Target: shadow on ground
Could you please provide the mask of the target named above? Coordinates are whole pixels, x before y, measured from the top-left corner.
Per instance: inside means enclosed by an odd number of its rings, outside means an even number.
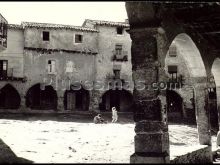
[[[28,163],[27,164],[33,163],[33,161],[28,160],[24,158],[18,157],[16,155],[11,149],[9,146],[7,146],[0,138],[0,163],[8,163],[6,164],[11,163],[9,164],[14,163],[23,163],[21,164],[26,163],[24,164]]]

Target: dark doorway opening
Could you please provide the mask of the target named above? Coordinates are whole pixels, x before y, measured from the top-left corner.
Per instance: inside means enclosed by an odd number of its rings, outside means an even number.
[[[50,110],[53,109],[53,110],[57,109],[57,94],[55,90],[54,90],[52,86],[45,86],[45,89],[41,91],[40,84],[36,84],[28,90],[26,97],[26,106],[32,109],[46,110]]]
[[[166,92],[167,108],[167,112],[168,120],[169,122],[173,122],[178,123],[183,122],[183,117],[184,119],[183,112],[183,100],[181,96],[174,91],[170,90],[167,90]]]
[[[218,123],[218,114],[217,105],[217,101],[216,88],[212,88],[214,89],[210,91],[209,94],[209,102],[208,100],[209,104],[210,120],[210,122],[212,130],[215,130],[217,132],[219,130]]]
[[[66,90],[64,96],[64,104],[65,110],[78,111],[88,111],[89,109],[89,104],[90,100],[89,91],[84,89],[83,87],[79,87],[81,88],[76,90],[70,89],[71,90]]]
[[[131,93],[123,89],[121,90],[118,89],[114,90],[111,89],[104,93],[104,95],[102,97],[102,103],[100,105],[100,110],[103,111],[111,111],[112,107],[116,107],[117,110],[121,112],[128,112],[132,111],[133,99],[133,97]]]
[[[15,88],[9,84],[5,85],[0,91],[0,108],[3,109],[18,109],[20,105],[21,99],[19,94]]]

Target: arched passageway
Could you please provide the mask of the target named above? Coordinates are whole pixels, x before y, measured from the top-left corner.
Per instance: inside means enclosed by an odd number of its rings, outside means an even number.
[[[181,86],[174,89],[180,93],[181,93],[182,101],[179,96],[173,93],[173,97],[170,96],[171,92],[167,94],[167,103],[176,105],[171,107],[175,109],[180,109],[182,110],[177,112],[179,112],[179,118],[182,118],[185,124],[191,124],[196,123],[197,125],[199,136],[199,140],[200,144],[206,144],[210,143],[209,124],[209,116],[205,108],[207,108],[206,101],[207,103],[208,94],[206,86],[207,86],[207,78],[206,69],[203,60],[202,56],[199,50],[194,42],[189,35],[185,34],[186,33],[182,33],[177,35],[171,43],[170,47],[166,55],[165,60],[165,70],[169,78],[169,80],[172,79],[172,82],[177,82],[181,84]],[[169,103],[173,98],[177,104],[173,103]],[[168,104],[168,110],[172,109]],[[168,120],[170,118],[168,115]]]
[[[21,99],[19,94],[15,88],[9,84],[5,85],[0,91],[0,109],[18,109],[20,105]]]
[[[88,111],[89,109],[90,98],[89,91],[85,89],[81,86],[80,89],[74,89],[70,88],[70,90],[66,90],[64,96],[64,104],[65,110],[78,111]]]
[[[196,124],[196,116],[195,107],[194,98],[192,98],[190,99],[190,103],[188,103],[187,104],[191,104],[191,106],[186,106],[186,103],[184,100],[183,100],[182,96],[175,91],[171,90],[167,90],[166,93],[167,108],[168,122],[177,123],[195,124]]]
[[[100,110],[103,111],[111,111],[112,106],[113,107],[117,107],[115,108],[120,112],[128,112],[133,110],[131,108],[133,104],[133,97],[131,93],[123,89],[121,90],[117,90],[119,89],[113,90],[111,89],[109,90],[103,94],[102,99],[102,103],[100,105]]]
[[[33,86],[28,90],[26,97],[26,106],[32,109],[46,110],[50,110],[53,109],[53,110],[57,109],[57,94],[55,90],[54,90],[52,86],[45,86],[45,89],[41,91],[40,84],[37,84]]]

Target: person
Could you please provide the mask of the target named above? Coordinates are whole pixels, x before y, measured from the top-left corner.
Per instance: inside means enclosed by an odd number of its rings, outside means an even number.
[[[105,121],[101,116],[101,114],[99,114],[95,116],[94,119],[94,123],[96,124],[107,123]]]
[[[118,116],[117,111],[115,107],[112,107],[112,123],[113,123],[117,122],[118,118]]]

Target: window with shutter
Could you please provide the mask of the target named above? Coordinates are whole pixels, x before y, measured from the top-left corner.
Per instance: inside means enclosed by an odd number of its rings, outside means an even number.
[[[6,60],[0,60],[0,77],[4,77],[3,78],[7,77],[8,61]]]
[[[122,44],[116,44],[115,47],[116,55],[122,55]]]
[[[55,71],[55,67],[56,63],[55,60],[48,60],[48,73],[55,73],[56,69]]]

